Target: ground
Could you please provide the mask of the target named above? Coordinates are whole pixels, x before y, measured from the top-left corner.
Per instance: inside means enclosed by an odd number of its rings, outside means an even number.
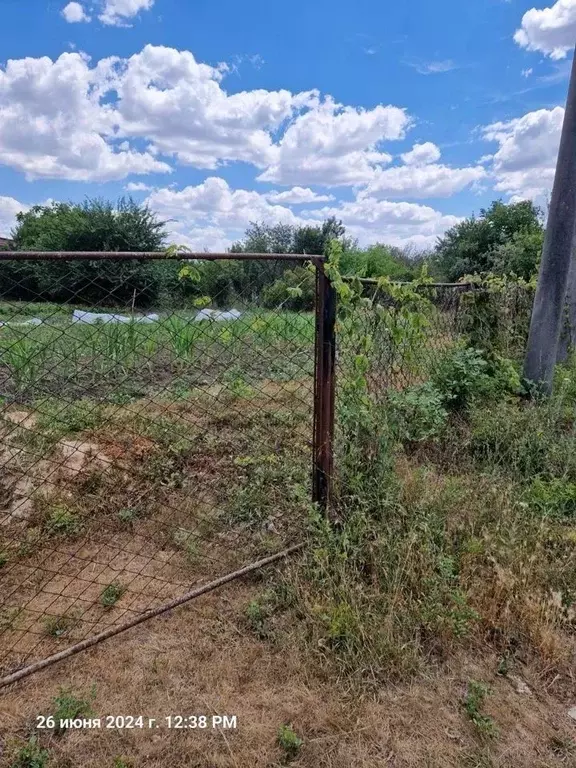
[[[505,676],[497,674],[498,658],[487,649],[473,658],[454,658],[449,665],[431,669],[408,684],[388,685],[362,696],[344,680],[326,675],[319,660],[290,642],[289,635],[278,643],[258,639],[246,623],[246,606],[267,580],[267,573],[240,583],[236,583],[47,670],[4,691],[0,698],[0,715],[3,756],[0,765],[10,766],[12,751],[26,739],[38,715],[54,711],[54,700],[62,686],[87,699],[95,689],[92,707],[96,716],[132,714],[161,720],[168,715],[196,713],[237,715],[238,727],[234,730],[81,730],[57,736],[44,732],[39,739],[51,754],[50,768],[101,768],[118,766],[225,768],[270,768],[284,764],[285,752],[277,743],[278,729],[289,723],[304,743],[290,765],[314,768],[344,768],[485,766],[541,768],[576,764],[571,740],[576,736],[576,723],[568,717],[569,700],[535,667],[519,665]],[[463,702],[470,679],[490,685],[483,712],[494,719],[500,737],[479,734],[464,709]]]
[[[225,573],[301,539],[309,541],[305,554],[233,583],[0,691],[0,765],[9,768],[271,768],[287,764],[311,768],[434,767],[535,768],[576,765],[576,721],[568,715],[574,704],[572,606],[574,563],[572,433],[564,414],[572,399],[549,411],[503,397],[448,416],[442,390],[417,389],[400,398],[405,386],[426,382],[439,347],[454,346],[457,364],[445,378],[450,387],[463,366],[466,388],[484,379],[473,350],[463,356],[458,337],[422,330],[417,317],[396,317],[390,328],[418,350],[394,363],[388,332],[341,343],[337,365],[359,375],[341,378],[336,459],[351,484],[345,526],[325,526],[310,502],[314,325],[312,315],[247,313],[241,322],[205,327],[176,314],[155,325],[80,327],[58,308],[49,323],[2,329],[0,376],[4,394],[0,415],[0,671],[6,674]],[[364,384],[388,397],[405,440],[388,456],[379,443],[383,433],[361,391],[366,350],[380,362]],[[163,728],[38,730],[37,717],[65,715],[153,717]],[[237,716],[237,729],[167,729],[165,717],[196,714]],[[523,442],[517,444],[515,424],[522,425]],[[371,663],[380,653],[381,665],[372,675]],[[555,503],[556,515],[538,511]],[[547,481],[532,488],[538,473]]]

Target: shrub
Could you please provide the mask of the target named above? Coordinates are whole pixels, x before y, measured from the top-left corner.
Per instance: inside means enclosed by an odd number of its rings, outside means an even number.
[[[489,374],[489,365],[479,350],[466,347],[461,347],[451,352],[440,361],[432,378],[434,385],[441,394],[445,406],[452,411],[460,411],[466,409],[473,401],[485,396],[494,390],[494,383]]]
[[[403,442],[419,442],[436,438],[441,435],[447,423],[448,413],[444,405],[444,397],[430,381],[421,385],[412,387],[402,392],[390,392],[389,397],[391,426],[395,436]]]
[[[313,310],[315,301],[315,274],[304,267],[298,267],[292,270],[286,270],[282,276],[263,291],[262,302],[263,306],[270,309],[282,308],[288,310],[298,311]]]

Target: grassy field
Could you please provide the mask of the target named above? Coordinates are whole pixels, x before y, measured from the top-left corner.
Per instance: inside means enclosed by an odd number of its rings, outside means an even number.
[[[13,768],[266,767],[288,765],[318,768],[442,766],[543,768],[576,764],[574,673],[576,614],[576,365],[560,369],[554,399],[526,399],[514,361],[470,347],[453,315],[432,311],[372,313],[366,306],[340,320],[339,333],[335,500],[330,524],[310,504],[314,322],[312,315],[250,311],[234,322],[193,323],[185,311],[162,316],[158,323],[93,325],[70,323],[71,307],[1,305],[0,321],[43,318],[42,326],[0,326],[2,473],[0,528],[0,654],[3,671],[49,653],[177,595],[188,588],[301,539],[307,543],[302,554],[135,629],[5,691],[0,696],[0,764]],[[85,716],[89,714],[158,717],[159,729],[37,730],[37,715]],[[238,716],[238,729],[169,730],[164,717],[193,714]]]

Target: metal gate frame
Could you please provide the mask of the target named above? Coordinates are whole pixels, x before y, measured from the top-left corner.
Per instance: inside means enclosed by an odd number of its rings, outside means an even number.
[[[315,351],[313,393],[313,418],[311,484],[311,499],[325,515],[329,514],[332,485],[335,396],[336,326],[337,293],[324,268],[326,258],[320,255],[249,253],[140,252],[74,251],[16,251],[2,250],[0,254],[0,261],[132,261],[164,260],[191,261],[197,260],[210,261],[226,260],[257,261],[295,261],[314,265],[316,276],[315,303]],[[280,552],[247,565],[240,569],[198,587],[154,609],[147,611],[124,623],[81,641],[40,661],[28,665],[0,679],[0,688],[7,686],[144,622],[169,611],[238,578],[285,558],[303,548],[305,544],[299,543]]]

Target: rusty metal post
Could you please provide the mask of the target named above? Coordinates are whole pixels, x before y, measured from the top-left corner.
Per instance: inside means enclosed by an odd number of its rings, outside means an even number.
[[[328,512],[331,494],[333,458],[336,342],[335,335],[337,297],[335,288],[324,270],[324,264],[316,264],[316,327],[315,350],[314,405],[313,485],[313,501],[317,503],[324,512]]]

